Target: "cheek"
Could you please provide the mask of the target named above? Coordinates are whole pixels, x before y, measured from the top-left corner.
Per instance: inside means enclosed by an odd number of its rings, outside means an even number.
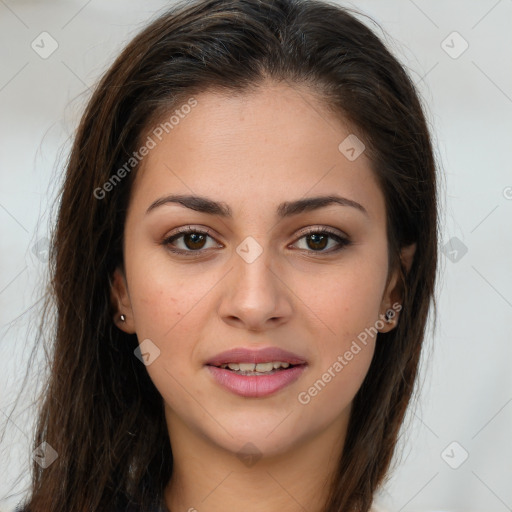
[[[348,418],[351,403],[360,388],[369,369],[373,353],[373,346],[356,344],[360,346],[353,345],[352,349],[341,353],[328,364],[322,367],[321,371],[311,375],[310,379],[305,381],[305,385],[300,391],[297,397],[298,402],[302,408],[302,417],[310,423],[310,428],[314,430],[336,421],[340,416]],[[350,360],[345,356],[351,353]]]
[[[319,322],[316,322],[322,332],[317,332],[316,338],[321,340],[318,348],[321,354],[330,356],[350,345],[351,340],[355,339],[361,333],[375,324],[379,317],[381,302],[386,280],[387,267],[379,265],[371,259],[366,262],[353,257],[353,261],[337,269],[337,271],[313,276],[303,275],[300,280],[296,280],[296,289],[300,297],[305,297],[304,302],[310,311],[314,312]]]
[[[146,264],[141,268],[148,269],[136,276],[132,272],[131,295],[132,307],[139,344],[146,339],[150,339],[159,349],[159,355],[146,369],[151,379],[167,404],[179,410],[186,410],[194,405],[188,394],[183,392],[183,384],[189,381],[191,367],[195,368],[198,363],[195,349],[196,337],[194,333],[199,333],[200,323],[198,316],[204,314],[201,307],[208,292],[212,285],[206,280],[197,279],[195,280],[185,279],[176,272],[170,274],[168,265]],[[193,395],[198,398],[197,392]]]
[[[169,265],[161,264],[155,261],[151,263],[146,262],[137,268],[144,270],[137,272],[136,261],[133,261],[133,270],[131,275],[130,292],[135,328],[139,343],[148,338],[159,350],[158,356],[146,369],[150,377],[166,401],[172,403],[173,397],[179,390],[179,383],[186,380],[187,368],[197,365],[195,358],[195,344],[194,334],[199,328],[197,315],[201,313],[201,300],[209,289],[207,282],[197,279],[191,283],[175,272],[171,275],[169,269]]]
[[[326,415],[334,415],[349,405],[362,383],[368,371],[374,352],[377,329],[383,327],[378,324],[381,301],[387,275],[387,259],[378,257],[378,251],[368,257],[356,257],[345,260],[344,265],[339,267],[336,272],[322,276],[303,276],[300,293],[308,297],[307,306],[316,313],[321,322],[315,322],[319,330],[311,329],[309,338],[315,341],[316,359],[303,389],[304,394],[301,403],[305,404],[311,402],[313,408],[324,411]],[[313,282],[317,285],[315,294],[305,295]]]
[[[357,273],[344,280],[340,280],[335,286],[331,286],[326,294],[315,298],[315,303],[311,308],[318,311],[324,325],[321,332],[311,331],[310,339],[315,341],[316,359],[310,370],[297,401],[309,411],[314,424],[324,424],[334,420],[342,411],[346,411],[360,387],[369,369],[375,349],[376,335],[375,327],[378,317],[380,301],[378,295],[381,290],[379,286],[370,286],[368,282],[363,285]]]
[[[218,280],[213,274],[195,272],[195,277],[192,272],[181,271],[161,257],[138,262],[133,259],[130,286],[131,303],[138,335],[158,339],[163,343],[167,340],[172,339],[173,335],[183,329],[197,313],[197,307],[215,285]]]

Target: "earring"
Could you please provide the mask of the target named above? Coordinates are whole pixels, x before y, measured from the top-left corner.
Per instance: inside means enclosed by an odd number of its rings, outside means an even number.
[[[127,317],[123,314],[120,315],[120,320],[123,322],[125,322],[126,318]]]
[[[394,310],[390,309],[386,311],[385,316],[385,321],[388,323],[394,323],[396,314]]]

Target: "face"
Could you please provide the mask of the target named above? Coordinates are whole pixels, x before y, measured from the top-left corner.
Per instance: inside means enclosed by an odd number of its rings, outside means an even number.
[[[385,201],[364,152],[357,158],[338,147],[352,132],[346,123],[326,111],[307,89],[267,83],[255,92],[230,97],[208,91],[194,97],[198,103],[167,132],[152,138],[157,142],[144,159],[134,182],[124,232],[124,268],[115,271],[112,293],[124,322],[115,319],[120,329],[136,334],[147,359],[147,371],[164,400],[171,441],[178,431],[234,453],[250,442],[264,455],[279,455],[330,432],[341,432],[348,421],[351,403],[369,368],[376,343],[375,329],[384,332],[395,326],[384,322],[382,316],[391,307],[397,321],[396,293],[397,273],[388,271]],[[170,196],[198,196],[202,199],[184,198],[179,203]],[[310,201],[328,195],[338,201]]]

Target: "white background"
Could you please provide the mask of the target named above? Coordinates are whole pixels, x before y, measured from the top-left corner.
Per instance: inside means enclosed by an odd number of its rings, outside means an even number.
[[[407,66],[424,99],[441,166],[442,237],[440,250],[453,236],[460,240],[456,263],[442,253],[438,292],[439,312],[436,330],[429,333],[418,400],[410,414],[394,472],[379,500],[389,511],[404,512],[434,511],[501,512],[512,510],[512,382],[511,371],[512,269],[509,258],[512,253],[512,178],[510,155],[512,140],[512,0],[449,1],[403,0],[366,0],[348,4],[373,17],[386,30],[389,47]],[[45,269],[44,247],[49,221],[48,211],[53,203],[74,128],[92,86],[125,44],[169,2],[153,0],[100,0],[34,1],[0,0],[0,185],[0,426],[5,432],[0,447],[0,511],[12,510],[26,489],[30,454],[29,440],[35,411],[27,405],[36,396],[37,384],[22,382],[38,324],[34,304],[41,295],[42,276]],[[44,30],[58,42],[57,50],[44,60],[30,46]],[[17,409],[12,409],[19,392],[23,391]],[[456,241],[447,246],[453,259]],[[456,469],[449,467],[458,465],[467,451],[469,457]],[[466,44],[470,45],[459,57],[453,58]],[[37,376],[37,360],[30,363]],[[460,243],[468,249],[463,255]]]

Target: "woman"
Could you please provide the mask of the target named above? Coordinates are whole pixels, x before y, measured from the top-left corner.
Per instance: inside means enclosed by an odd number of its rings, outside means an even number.
[[[57,314],[51,374],[36,431],[32,489],[23,509],[31,512],[188,510],[193,511],[368,511],[388,469],[416,378],[427,317],[432,305],[437,261],[437,208],[435,166],[430,137],[417,93],[405,71],[372,31],[339,5],[306,0],[206,0],[183,3],[156,19],[126,47],[98,85],[82,118],[67,167],[51,252],[53,296]]]

